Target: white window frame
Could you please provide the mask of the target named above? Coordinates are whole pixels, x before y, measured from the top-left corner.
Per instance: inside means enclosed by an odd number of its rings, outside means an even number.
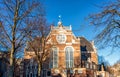
[[[52,64],[52,68],[57,68],[58,66],[59,56],[58,58],[59,54],[59,52],[58,54],[59,50],[58,48],[59,47],[53,47],[52,50],[52,58],[53,56],[52,60],[53,58],[52,62],[53,66]],[[57,64],[56,65],[54,64],[55,62],[54,58],[55,60],[54,56],[55,58],[55,53],[54,49],[56,48],[57,49],[56,53],[57,51],[57,57],[56,55],[57,59]]]
[[[64,50],[65,50],[65,54],[66,58],[65,57],[66,64],[67,66],[67,56],[69,58],[68,60],[69,64],[68,62],[68,66],[65,67],[68,68],[73,68],[74,67],[74,48],[71,46],[66,46]],[[71,54],[70,50],[66,51],[67,48],[71,48],[72,50],[72,54],[73,60],[72,60],[70,60]],[[70,62],[71,64],[71,61],[72,61],[72,66],[71,66]],[[67,53],[68,53],[68,54],[67,55]]]
[[[90,68],[93,69],[93,65],[94,64],[90,63]]]
[[[89,68],[89,63],[86,62],[86,68]]]

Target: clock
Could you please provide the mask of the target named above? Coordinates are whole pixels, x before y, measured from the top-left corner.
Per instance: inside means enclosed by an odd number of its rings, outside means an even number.
[[[66,39],[66,35],[64,34],[58,34],[56,38],[57,40],[57,42],[61,43],[65,43]]]

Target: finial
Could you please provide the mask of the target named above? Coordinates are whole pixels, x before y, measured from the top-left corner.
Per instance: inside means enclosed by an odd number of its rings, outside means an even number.
[[[61,25],[62,23],[61,19],[61,15],[57,16],[59,17],[58,25]]]
[[[59,17],[59,21],[61,22],[61,15],[57,16]]]
[[[70,25],[70,30],[72,30],[72,25]]]

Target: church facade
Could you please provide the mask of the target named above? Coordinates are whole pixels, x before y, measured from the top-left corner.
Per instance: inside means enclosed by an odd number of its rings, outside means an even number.
[[[54,44],[51,48],[50,54],[49,61],[48,65],[44,66],[46,68],[43,68],[42,72],[43,76],[41,77],[51,77],[52,74],[56,73],[60,73],[63,77],[67,77],[67,74],[74,74],[76,70],[77,70],[80,76],[81,77],[97,77],[98,67],[98,61],[97,52],[93,42],[94,41],[90,42],[83,37],[76,37],[72,31],[72,27],[70,26],[64,26],[61,21],[59,21],[57,26],[51,26],[51,30],[47,37],[49,37],[48,41],[46,41],[48,45],[50,44]],[[24,77],[36,77],[37,73],[37,63],[35,62],[34,61],[31,55],[33,54],[34,56],[34,52],[30,52],[25,49],[24,61],[27,61],[23,64],[26,65],[23,67],[27,70],[24,70]],[[32,66],[34,66],[35,67],[33,71]],[[28,70],[28,68],[30,65],[31,67]]]

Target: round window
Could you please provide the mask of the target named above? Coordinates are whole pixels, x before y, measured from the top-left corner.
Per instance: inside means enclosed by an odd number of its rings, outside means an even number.
[[[65,43],[66,39],[66,35],[62,34],[59,34],[59,36],[58,34],[56,38],[59,43]]]

